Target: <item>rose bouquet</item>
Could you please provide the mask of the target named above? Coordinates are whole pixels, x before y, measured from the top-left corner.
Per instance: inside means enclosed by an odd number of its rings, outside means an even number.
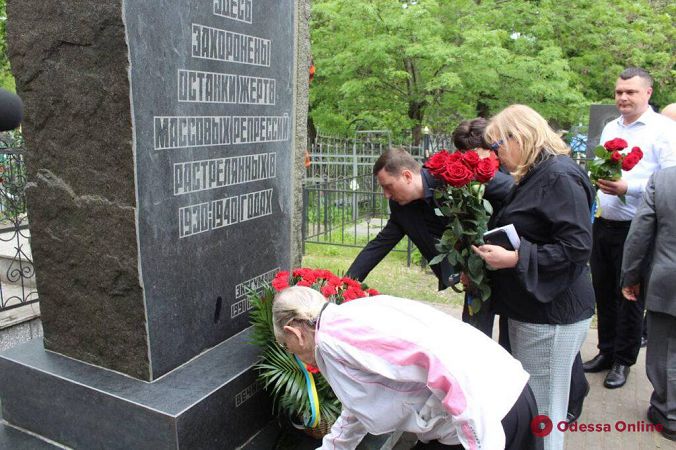
[[[620,179],[622,175],[622,171],[628,171],[634,168],[643,157],[643,151],[638,147],[633,147],[629,153],[626,154],[620,153],[628,147],[628,143],[624,140],[619,138],[614,138],[595,148],[593,154],[597,157],[591,163],[589,168],[591,181],[596,185],[597,181],[600,179],[611,181],[616,181]],[[626,203],[625,196],[621,195],[617,197],[624,203]]]
[[[347,277],[339,277],[327,270],[303,268],[297,268],[290,272],[282,271],[277,274],[269,286],[260,293],[252,293],[251,298],[252,308],[250,319],[253,326],[252,341],[263,350],[260,359],[255,367],[258,372],[258,378],[273,398],[276,411],[287,414],[292,420],[301,419],[308,428],[321,429],[320,435],[327,432],[340,413],[341,406],[327,382],[315,367],[305,365],[279,345],[274,337],[272,317],[272,304],[275,293],[291,286],[306,286],[321,292],[331,303],[340,304],[359,298],[378,295],[378,292],[357,281]]]
[[[425,165],[434,177],[444,182],[443,186],[435,189],[435,197],[438,207],[438,213],[449,218],[448,224],[437,245],[438,254],[429,264],[436,264],[446,259],[456,271],[466,273],[470,280],[469,293],[469,310],[472,315],[480,310],[482,302],[489,298],[491,292],[487,277],[485,262],[471,250],[471,245],[483,245],[483,235],[486,231],[488,220],[493,211],[490,203],[484,199],[485,185],[494,177],[499,165],[496,159],[490,158],[481,159],[476,151],[450,153],[443,149],[429,158]]]

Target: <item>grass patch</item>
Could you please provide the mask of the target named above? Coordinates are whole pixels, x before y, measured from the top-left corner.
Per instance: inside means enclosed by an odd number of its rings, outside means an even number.
[[[463,295],[453,292],[450,288],[443,291],[437,291],[438,282],[437,278],[429,268],[424,269],[417,265],[412,264],[410,268],[406,266],[406,253],[392,252],[368,275],[364,282],[384,294],[413,299],[453,305],[461,307],[463,302]],[[307,243],[302,263],[304,267],[328,269],[337,274],[343,275],[362,249]]]

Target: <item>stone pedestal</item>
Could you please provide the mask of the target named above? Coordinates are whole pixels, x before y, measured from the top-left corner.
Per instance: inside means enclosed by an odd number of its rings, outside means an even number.
[[[305,141],[308,71],[307,1],[299,0],[137,0],[57,2],[7,0],[9,54],[25,109],[24,129],[28,177],[27,198],[45,341],[18,348],[0,357],[0,394],[5,421],[65,444],[85,448],[214,448],[216,442],[230,449],[247,441],[269,420],[270,409],[250,370],[257,354],[244,340],[250,306],[245,297],[297,260],[298,206],[295,202]]]
[[[247,443],[270,419],[271,404],[260,391],[261,387],[250,367],[256,359],[255,349],[247,343],[247,334],[242,332],[154,382],[148,383],[114,372],[96,367],[44,350],[40,339],[18,346],[0,355],[0,392],[5,420],[17,427],[29,430],[52,441],[75,448],[138,449],[200,449],[237,448]]]

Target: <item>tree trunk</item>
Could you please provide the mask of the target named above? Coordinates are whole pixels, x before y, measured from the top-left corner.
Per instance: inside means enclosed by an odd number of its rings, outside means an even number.
[[[411,130],[412,133],[413,145],[420,145],[422,138],[422,125],[424,117],[425,102],[410,102],[408,112],[408,117],[414,121],[414,125]]]
[[[490,110],[488,105],[479,100],[477,103],[476,108],[476,112],[478,117],[482,117],[488,119],[490,118]]]

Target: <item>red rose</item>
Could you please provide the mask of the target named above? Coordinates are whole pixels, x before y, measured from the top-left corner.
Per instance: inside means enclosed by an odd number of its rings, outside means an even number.
[[[319,269],[315,270],[315,275],[317,275],[317,278],[322,278],[327,279],[332,275],[333,275],[330,270],[322,269]]]
[[[631,149],[630,154],[635,154],[640,160],[643,156],[643,153],[641,149],[640,148],[635,146]]]
[[[616,150],[611,153],[611,157],[610,159],[615,162],[621,162],[623,158],[623,156],[619,153],[620,152]]]
[[[367,292],[369,296],[373,296],[380,295],[380,293],[376,290],[371,288],[367,290]]]
[[[622,162],[622,169],[626,171],[633,169],[640,160],[641,158],[635,153],[630,153],[630,154],[626,156]]]
[[[286,271],[282,271],[277,273],[277,274],[271,283],[273,288],[278,292],[288,287],[289,287],[288,278],[290,273]]]
[[[339,287],[342,283],[341,278],[333,274],[332,274],[328,277],[327,278],[327,283],[331,284],[337,287],[338,285]]]
[[[621,150],[625,149],[628,145],[628,144],[625,140],[618,138],[616,138],[611,140],[604,143],[604,147],[609,151]]]
[[[446,166],[459,162],[463,160],[463,155],[461,152],[455,151],[457,152],[451,153],[449,154],[446,160]]]
[[[310,282],[304,279],[303,279],[296,283],[296,286],[307,287],[312,287],[312,282]]]
[[[447,165],[444,171],[440,175],[445,182],[455,187],[462,187],[468,184],[474,177],[474,173],[465,165],[459,162],[453,164]]]
[[[361,289],[352,287],[350,287],[344,291],[342,295],[345,303],[359,298],[365,297],[366,295]]]
[[[344,277],[340,280],[344,283],[349,287],[357,289],[361,288],[361,284],[360,282],[348,277]]]
[[[497,168],[494,163],[490,158],[486,158],[479,161],[476,168],[476,179],[481,183],[485,183],[491,180],[495,175]]]
[[[425,163],[425,167],[427,167],[434,176],[437,176],[443,169],[450,154],[449,154],[447,150],[441,150],[430,157]]]
[[[468,151],[463,154],[462,155],[462,160],[470,169],[474,169],[481,160],[481,159],[476,151]]]
[[[320,290],[321,293],[327,298],[337,293],[337,288],[336,286],[329,283],[326,283]]]

